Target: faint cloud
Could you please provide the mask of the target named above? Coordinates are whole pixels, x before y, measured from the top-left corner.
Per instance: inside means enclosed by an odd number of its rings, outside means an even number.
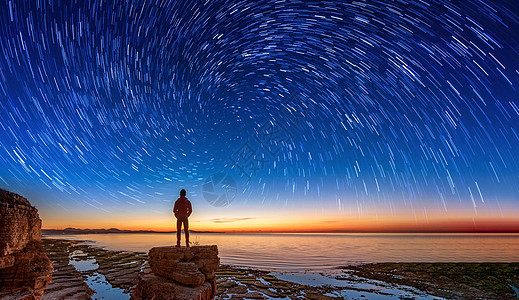
[[[222,218],[212,219],[211,221],[214,223],[228,223],[242,221],[246,220],[255,219],[251,217],[247,217],[245,218]]]

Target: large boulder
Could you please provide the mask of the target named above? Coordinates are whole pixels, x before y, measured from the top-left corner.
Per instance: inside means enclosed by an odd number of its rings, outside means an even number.
[[[173,246],[165,247],[155,247],[150,250],[148,256],[151,269],[154,274],[188,285],[199,285],[206,281],[214,278],[216,270],[220,264],[220,260],[218,256],[218,249],[216,245],[210,246],[176,247]]]
[[[39,217],[37,209],[31,206],[27,200],[19,195],[0,189],[0,298],[5,299],[38,299],[42,297],[45,288],[52,278],[53,267],[41,245],[41,220]]]
[[[148,274],[144,275],[140,275],[138,283],[130,299],[178,300],[204,300],[213,299],[216,291],[216,285],[215,280],[196,286],[186,286],[171,280],[152,274]]]
[[[218,254],[218,249],[216,245],[210,246],[176,247],[173,246],[152,248],[148,254],[149,263],[153,274],[140,274],[139,281],[137,287],[132,295],[132,299],[193,299],[202,300],[214,298],[216,291],[215,271],[219,267],[220,261]]]

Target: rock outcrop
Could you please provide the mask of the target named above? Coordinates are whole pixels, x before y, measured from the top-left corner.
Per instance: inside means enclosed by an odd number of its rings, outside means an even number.
[[[0,189],[0,298],[5,299],[38,299],[42,297],[44,289],[51,280],[51,276],[53,269],[52,265],[41,245],[41,220],[36,209],[26,199],[19,195]]]
[[[216,287],[215,272],[219,266],[220,262],[217,245],[211,246],[175,247],[156,247],[151,249],[148,254],[148,259],[152,273],[148,274],[141,274],[136,288],[131,299],[195,299],[200,300],[213,299],[216,293]]]

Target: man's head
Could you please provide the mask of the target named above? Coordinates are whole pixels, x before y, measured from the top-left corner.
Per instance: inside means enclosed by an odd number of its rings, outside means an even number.
[[[180,196],[186,196],[186,190],[184,189],[183,188],[180,192]]]

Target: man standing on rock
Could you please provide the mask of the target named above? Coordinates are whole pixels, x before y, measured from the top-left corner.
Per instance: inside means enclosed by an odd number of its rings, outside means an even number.
[[[186,241],[186,247],[189,247],[189,239],[188,218],[192,212],[192,207],[190,201],[186,197],[186,190],[182,189],[180,192],[180,198],[177,199],[174,205],[173,211],[175,216],[177,219],[177,247],[180,247],[181,233],[182,224],[184,224],[184,229]]]

